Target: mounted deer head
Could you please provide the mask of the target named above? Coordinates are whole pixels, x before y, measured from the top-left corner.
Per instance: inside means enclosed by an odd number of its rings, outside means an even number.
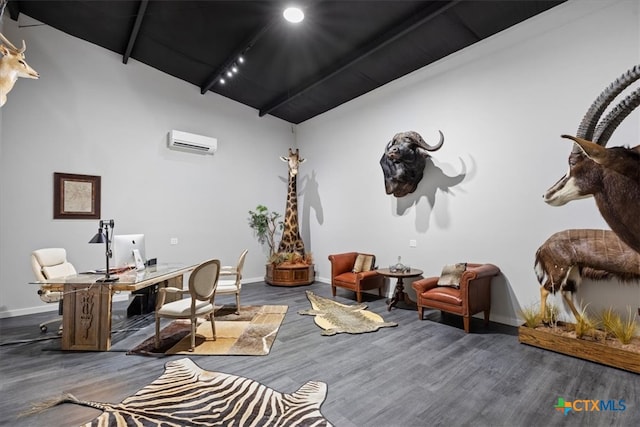
[[[15,83],[19,77],[34,79],[39,79],[39,74],[26,63],[24,53],[26,46],[24,41],[21,49],[16,48],[13,44],[0,33],[0,39],[2,43],[0,46],[0,52],[3,56],[0,59],[0,108],[7,102],[7,95],[12,89]]]
[[[640,252],[640,183],[639,175],[640,165],[640,145],[633,148],[616,147],[604,148],[617,127],[640,103],[640,87],[620,102],[600,121],[601,116],[612,101],[625,89],[640,78],[640,64],[628,71],[606,88],[592,104],[579,125],[576,137],[562,136],[574,140],[574,146],[569,158],[569,171],[543,195],[545,202],[553,206],[560,206],[574,200],[593,196],[603,218],[620,239],[636,251]]]

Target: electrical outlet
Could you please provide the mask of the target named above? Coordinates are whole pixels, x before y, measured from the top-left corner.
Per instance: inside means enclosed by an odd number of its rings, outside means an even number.
[[[174,237],[170,239],[170,244],[173,245],[177,245],[178,243],[178,238]]]
[[[409,247],[417,247],[417,241],[415,240],[409,240]]]

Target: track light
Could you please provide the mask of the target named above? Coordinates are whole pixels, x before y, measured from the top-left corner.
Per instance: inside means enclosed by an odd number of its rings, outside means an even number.
[[[221,70],[214,82],[217,81],[221,85],[226,84],[226,80],[231,78],[240,71],[239,66],[245,62],[243,54],[237,57],[236,61],[231,63],[232,64],[227,63],[226,67]]]

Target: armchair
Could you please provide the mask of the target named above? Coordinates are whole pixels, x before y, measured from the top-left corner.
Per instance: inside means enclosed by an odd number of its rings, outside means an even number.
[[[356,252],[345,253],[329,255],[328,258],[331,263],[331,285],[332,295],[336,297],[336,288],[340,287],[348,289],[356,293],[356,298],[358,303],[362,302],[362,291],[377,289],[380,296],[382,297],[382,289],[384,285],[384,277],[375,270],[375,256],[370,254],[360,254]]]
[[[442,311],[459,315],[463,317],[464,330],[468,334],[470,327],[470,316],[483,311],[485,326],[489,323],[491,303],[491,294],[490,289],[492,278],[500,273],[499,268],[492,264],[478,264],[468,263],[459,277],[459,288],[455,284],[437,285],[441,277],[430,277],[413,282],[412,286],[416,292],[419,319],[423,320],[423,311],[424,307],[438,309]]]
[[[33,251],[31,255],[31,264],[35,279],[39,281],[78,274],[73,265],[67,261],[66,252],[65,248],[46,248]],[[46,332],[48,324],[62,322],[62,310],[63,292],[38,289],[38,293],[42,301],[49,303],[57,303],[59,316],[41,323],[39,326],[42,332]]]

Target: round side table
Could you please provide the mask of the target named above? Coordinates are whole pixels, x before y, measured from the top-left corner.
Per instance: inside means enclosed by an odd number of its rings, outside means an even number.
[[[411,268],[409,271],[397,271],[393,272],[388,268],[377,269],[378,273],[386,277],[392,277],[397,278],[394,294],[391,300],[388,301],[388,311],[399,303],[405,307],[399,307],[400,308],[417,309],[416,303],[412,301],[404,291],[403,278],[417,277],[423,274],[423,270]]]

